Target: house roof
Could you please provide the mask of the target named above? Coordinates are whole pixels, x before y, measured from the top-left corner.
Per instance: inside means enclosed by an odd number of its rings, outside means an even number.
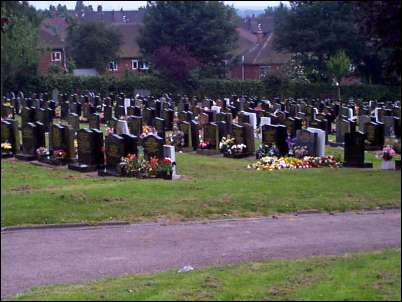
[[[126,11],[122,10],[118,11],[90,11],[86,10],[86,11],[79,12],[72,10],[68,11],[72,15],[78,17],[82,20],[87,21],[96,21],[110,23],[119,23],[123,24],[128,23],[142,23],[145,12],[145,9],[140,9],[138,10],[132,10]]]
[[[40,26],[39,31],[39,35],[40,41],[44,43],[47,46],[51,48],[63,48],[65,44],[66,34],[67,36],[67,29],[68,25],[63,17],[54,17],[52,18],[48,18],[43,21]]]
[[[281,52],[274,50],[273,45],[273,35],[272,33],[265,36],[261,43],[257,43],[252,47],[247,50],[241,54],[245,56],[245,64],[258,65],[280,64],[284,64],[288,62],[291,57],[290,53]]]
[[[120,23],[122,24],[112,24],[112,26],[116,28],[122,35],[122,44],[119,50],[118,54],[120,58],[134,58],[140,56],[140,49],[137,41],[139,36],[141,24],[126,24]]]

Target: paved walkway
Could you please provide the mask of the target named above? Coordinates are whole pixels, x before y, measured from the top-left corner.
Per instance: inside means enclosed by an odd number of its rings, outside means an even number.
[[[126,273],[130,274],[161,271],[180,268],[187,264],[197,268],[246,261],[321,255],[335,255],[353,251],[381,249],[387,247],[401,247],[401,220],[400,209],[359,213],[346,213],[333,215],[325,214],[283,215],[276,219],[270,218],[256,219],[226,220],[204,223],[190,223],[171,225],[149,224],[57,229],[48,229],[9,231],[1,232],[1,293],[2,297],[26,290],[33,286],[60,283],[82,282],[108,276],[116,276]]]

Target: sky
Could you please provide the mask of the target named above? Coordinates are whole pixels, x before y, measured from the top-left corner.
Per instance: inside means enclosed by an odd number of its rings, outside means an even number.
[[[102,5],[104,10],[120,10],[121,8],[129,10],[130,9],[137,9],[142,6],[146,6],[146,1],[84,1],[84,4],[87,5],[91,4],[95,10],[98,5]],[[236,8],[243,9],[248,9],[265,8],[269,6],[277,6],[281,1],[225,1],[224,0],[225,4],[232,5]],[[30,5],[31,5],[38,9],[44,9],[48,8],[51,4],[55,6],[59,4],[66,5],[68,9],[74,9],[76,1],[28,1]],[[283,1],[282,2],[287,3],[287,1]]]

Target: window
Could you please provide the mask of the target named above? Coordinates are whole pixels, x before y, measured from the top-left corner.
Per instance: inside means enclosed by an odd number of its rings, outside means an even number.
[[[61,61],[61,52],[59,51],[53,51],[51,54],[51,61],[53,62],[57,61]]]
[[[116,61],[111,61],[109,64],[109,71],[116,71],[118,70],[117,66],[118,68]]]
[[[272,66],[260,66],[260,79],[263,79],[270,74],[272,70]]]
[[[147,62],[142,62],[142,60],[139,64],[139,68],[142,70],[148,70],[149,68],[149,66]]]
[[[137,59],[133,59],[131,62],[132,68],[132,70],[137,70],[138,68],[139,63]]]

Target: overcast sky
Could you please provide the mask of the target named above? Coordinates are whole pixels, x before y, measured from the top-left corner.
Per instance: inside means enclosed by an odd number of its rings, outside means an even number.
[[[119,10],[122,8],[127,10],[132,9],[136,9],[142,6],[146,6],[146,1],[84,1],[84,4],[87,5],[91,4],[95,10],[98,5],[102,5],[104,10]],[[235,8],[239,8],[243,9],[248,8],[252,9],[259,8],[265,8],[269,6],[277,6],[281,1],[223,1],[229,5],[234,5]],[[55,6],[59,4],[66,5],[68,9],[74,9],[76,1],[28,1],[31,5],[38,9],[44,9],[48,8],[51,4]],[[287,1],[283,1],[282,2],[287,3]]]

